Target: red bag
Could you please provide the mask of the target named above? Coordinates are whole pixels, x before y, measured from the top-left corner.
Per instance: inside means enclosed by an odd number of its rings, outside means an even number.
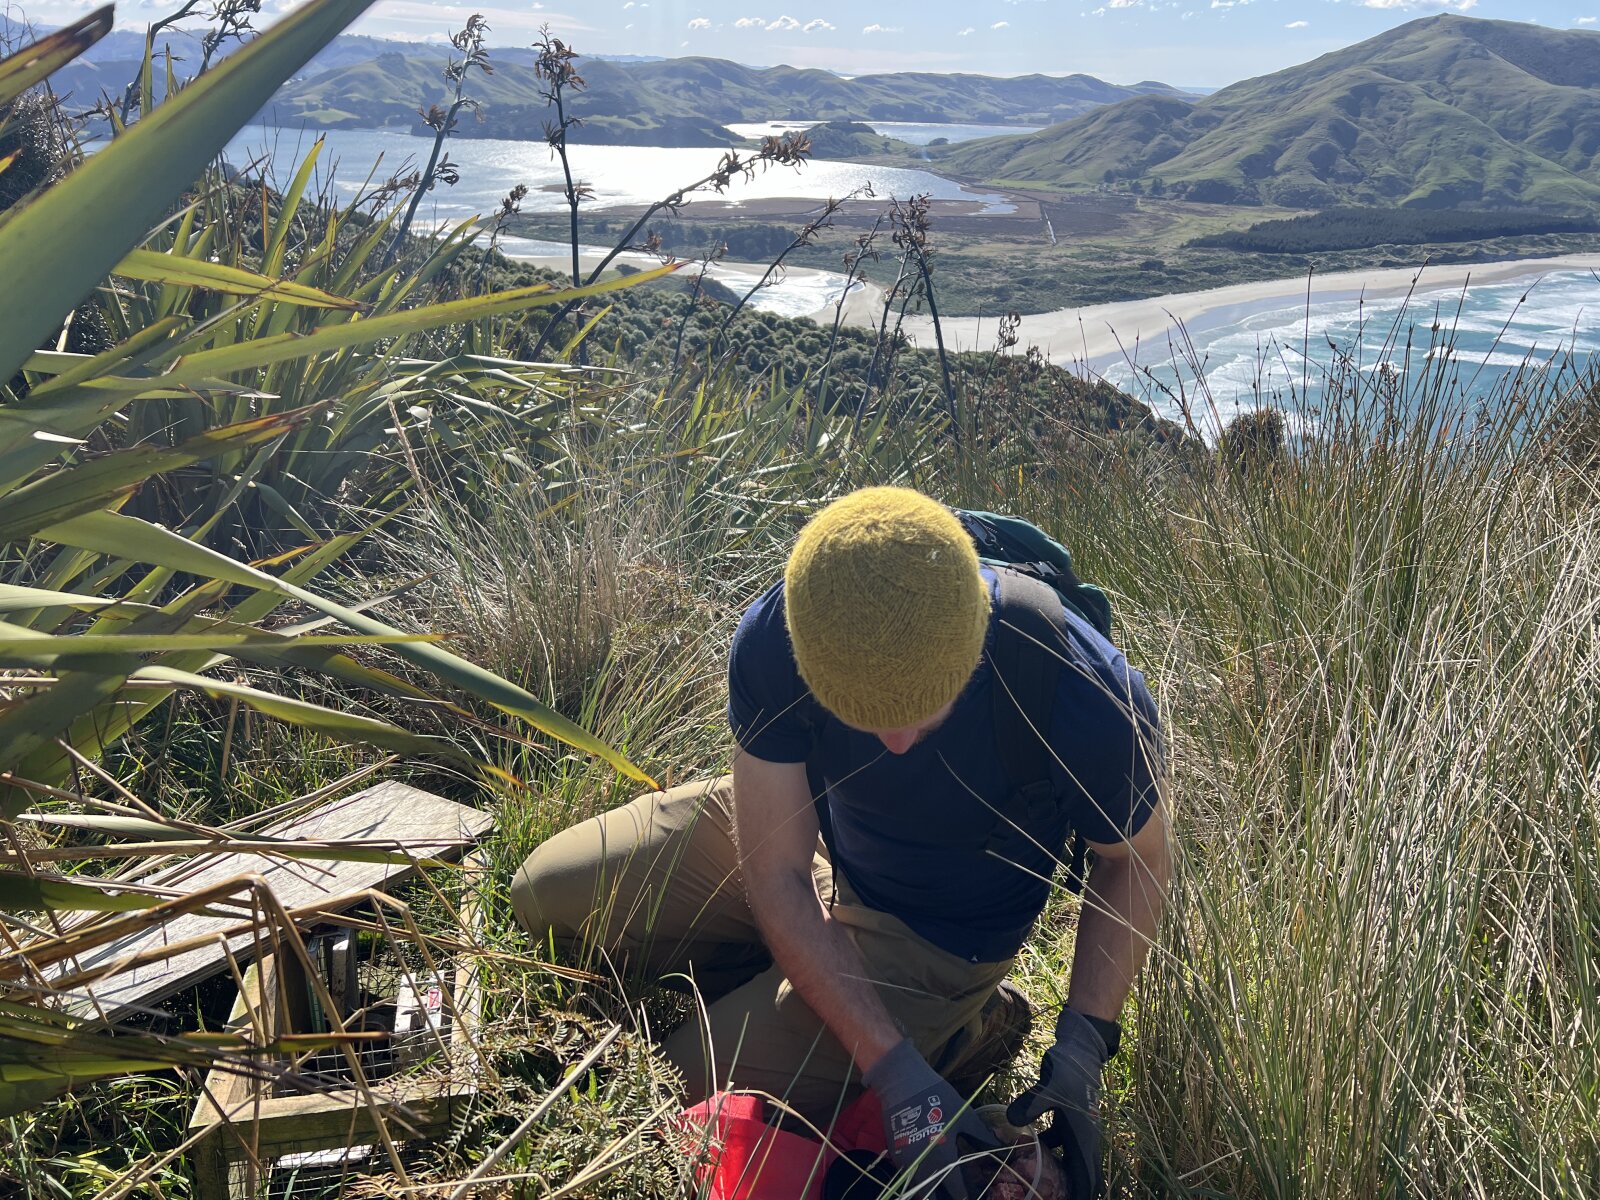
[[[835,1159],[851,1150],[884,1151],[879,1104],[870,1092],[864,1092],[841,1111],[825,1143],[797,1133],[772,1128],[767,1122],[767,1105],[757,1096],[723,1092],[681,1113],[678,1127],[699,1141],[695,1148],[706,1150],[700,1180],[707,1185],[706,1200],[820,1200],[824,1175]]]

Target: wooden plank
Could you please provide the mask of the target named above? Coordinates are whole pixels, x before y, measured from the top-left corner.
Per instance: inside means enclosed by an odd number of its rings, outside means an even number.
[[[402,850],[423,857],[451,858],[493,826],[489,815],[401,783],[389,782],[323,805],[304,816],[284,821],[266,831],[269,836],[321,841],[382,839],[381,848]],[[56,980],[109,966],[129,956],[215,933],[217,938],[158,960],[133,967],[66,993],[68,1011],[113,1019],[137,1006],[148,1006],[225,968],[226,958],[221,931],[239,923],[238,916],[185,914],[161,926],[144,929],[55,965],[46,975]],[[291,909],[327,901],[394,882],[415,872],[414,866],[391,863],[312,861],[251,853],[199,855],[142,881],[191,894],[246,874],[260,876],[280,903]],[[227,939],[234,955],[247,958],[255,952],[256,937],[248,931]],[[238,895],[248,896],[242,883]]]
[[[269,950],[245,969],[242,988],[236,995],[226,1027],[228,1031],[248,1035],[253,1039],[269,1040],[291,1032],[283,1019],[281,1000],[283,991],[281,961]],[[237,1118],[246,1102],[270,1091],[270,1083],[244,1074],[213,1066],[209,1071],[190,1123],[191,1129],[220,1122],[225,1112]],[[299,963],[291,959],[291,965],[299,975]]]
[[[219,1124],[222,1112],[244,1118],[246,1103],[256,1090],[249,1077],[213,1068],[208,1071],[202,1093],[190,1122],[190,1129]],[[209,1137],[194,1143],[189,1153],[196,1194],[202,1200],[229,1200],[229,1179],[230,1163],[221,1137]],[[227,1028],[236,1031],[252,1029],[252,1014],[264,1013],[267,1002],[262,990],[263,964],[272,961],[270,953],[246,969],[242,988],[235,997]]]
[[[297,1032],[282,1010],[285,991],[304,993],[304,970],[294,955],[278,956],[269,951],[245,970],[242,990],[236,995],[226,1029],[271,1038]],[[350,1106],[360,1093],[336,1091],[315,1096],[271,1097],[271,1083],[213,1067],[189,1121],[190,1131],[222,1123],[227,1112],[237,1121],[248,1100],[257,1110],[269,1105],[272,1113],[289,1112],[306,1102],[336,1111]],[[482,1018],[482,991],[479,959],[468,953],[457,960],[447,998],[451,1012],[450,1046],[462,1077],[451,1079],[451,1095],[464,1095],[474,1091],[482,1066],[476,1044]],[[476,890],[487,867],[481,851],[475,851],[462,863],[463,897],[458,910],[464,933],[476,937],[482,930]],[[381,1094],[390,1085],[379,1083],[373,1090]]]
[[[371,1084],[369,1097],[353,1087],[312,1094],[276,1095],[272,1082],[227,1074],[213,1067],[189,1121],[190,1134],[201,1134],[190,1150],[199,1200],[247,1200],[261,1192],[260,1171],[284,1154],[346,1148],[377,1143],[379,1122],[395,1140],[442,1138],[463,1115],[478,1085],[480,1066],[473,1043],[481,1013],[482,999],[478,960],[470,953],[457,959],[448,1001],[453,1011],[451,1034],[453,1076],[403,1074]],[[304,993],[303,969],[297,957],[266,952],[248,969],[227,1026],[239,1032],[260,1029],[270,1037],[294,1031],[282,1007],[285,992]],[[464,929],[477,931],[479,922],[474,881],[469,877],[485,869],[480,853],[473,853],[462,866],[469,874],[459,912]]]
[[[435,1082],[428,1085],[385,1082],[371,1086],[373,1104],[358,1090],[346,1089],[313,1095],[260,1097],[258,1104],[247,1100],[213,1122],[224,1158],[234,1162],[254,1155],[264,1163],[285,1153],[350,1147],[377,1141],[377,1121],[382,1121],[396,1142],[443,1134],[470,1089],[449,1087]]]

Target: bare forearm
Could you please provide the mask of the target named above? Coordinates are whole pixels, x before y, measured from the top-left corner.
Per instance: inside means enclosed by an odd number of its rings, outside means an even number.
[[[864,960],[843,927],[825,912],[808,873],[786,872],[750,889],[754,916],[774,960],[803,999],[853,1056],[859,1069],[866,1070],[904,1037],[870,982]]]
[[[1159,922],[1170,877],[1170,861],[1165,852],[1142,859],[1137,856],[1097,859],[1090,873],[1079,920],[1068,1001],[1078,1012],[1105,1020],[1116,1020],[1146,959]]]

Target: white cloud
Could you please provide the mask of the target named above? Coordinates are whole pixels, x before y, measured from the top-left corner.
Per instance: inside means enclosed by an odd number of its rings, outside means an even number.
[[[895,33],[901,32],[901,28],[885,26],[880,24],[875,23],[863,27],[862,34]]]
[[[1285,29],[1302,29],[1309,27],[1309,22],[1305,20],[1297,20],[1286,24]]]
[[[802,28],[802,32],[807,34],[817,31],[831,31],[836,28],[833,24],[821,18],[816,18],[807,22]]]
[[[1141,4],[1141,0],[1109,0],[1108,8],[1117,9],[1137,7]]]
[[[1573,23],[1580,25],[1591,25],[1596,23],[1597,19],[1595,16],[1577,17]]]
[[[791,16],[784,15],[768,23],[765,27],[768,31],[788,31],[800,29],[802,26],[800,22]]]
[[[374,6],[381,18],[382,28],[381,36],[405,40],[439,40],[431,37],[440,27],[459,28],[472,14],[484,12],[483,5],[440,3],[435,0],[385,0],[381,7]],[[509,9],[491,8],[489,13],[494,31],[500,41],[520,40],[536,33],[547,21],[563,39],[577,34],[598,32],[594,26],[570,13],[557,11],[521,12]]]
[[[967,36],[975,32],[975,28],[970,26],[958,31],[957,36]]]
[[[688,28],[692,30],[701,30],[711,28],[712,23],[708,18],[699,17],[693,19],[688,22]]]
[[[994,23],[990,26],[990,30],[1002,30],[1009,27],[1009,22],[1001,20]]]
[[[734,27],[738,29],[759,28],[764,27],[765,23],[764,18],[754,17],[742,17],[734,20]]]
[[[1435,8],[1466,12],[1476,7],[1478,0],[1360,0],[1360,6],[1380,10],[1411,10],[1423,8]]]

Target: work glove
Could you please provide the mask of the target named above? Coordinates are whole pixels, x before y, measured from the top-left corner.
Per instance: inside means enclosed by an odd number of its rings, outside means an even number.
[[[957,1163],[962,1153],[955,1140],[958,1134],[976,1144],[975,1148],[993,1150],[1000,1146],[983,1121],[966,1105],[966,1100],[930,1066],[908,1038],[899,1043],[863,1074],[863,1081],[874,1092],[880,1103],[888,1153],[898,1171],[913,1170],[906,1195],[919,1197],[940,1194],[952,1200],[968,1200],[968,1194]]]
[[[1096,1200],[1104,1191],[1101,1148],[1102,1132],[1099,1109],[1103,1067],[1115,1049],[1117,1026],[1111,1022],[1096,1022],[1069,1007],[1062,1007],[1056,1023],[1056,1042],[1043,1056],[1039,1081],[1016,1098],[1007,1108],[1007,1121],[1018,1128],[1032,1124],[1048,1112],[1053,1113],[1051,1128],[1040,1135],[1042,1144],[1060,1148],[1071,1200]]]

